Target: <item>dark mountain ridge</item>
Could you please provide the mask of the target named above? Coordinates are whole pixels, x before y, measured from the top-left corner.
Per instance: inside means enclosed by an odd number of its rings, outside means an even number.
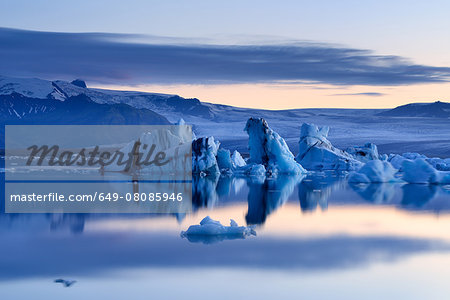
[[[400,117],[419,117],[442,118],[450,118],[450,103],[438,101],[432,103],[413,103],[399,106],[391,110],[385,111],[378,114],[379,116]]]

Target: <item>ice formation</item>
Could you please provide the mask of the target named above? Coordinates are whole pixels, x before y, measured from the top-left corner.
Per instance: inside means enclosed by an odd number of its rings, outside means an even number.
[[[363,164],[347,153],[339,149],[335,148],[327,138],[329,129],[329,127],[325,126],[319,129],[316,125],[304,123],[301,128],[299,147],[299,153],[296,158],[297,161],[308,170],[336,169],[334,170],[356,170]]]
[[[241,155],[236,149],[231,156],[231,159],[235,166],[238,167],[242,167],[246,165],[246,163],[242,156]]]
[[[349,176],[348,181],[352,183],[378,183],[398,181],[395,177],[397,171],[390,163],[386,161],[376,160],[371,160],[366,163],[363,167],[356,172],[351,172]]]
[[[137,140],[131,141],[119,150],[117,150],[125,154],[136,154],[136,159],[139,153],[147,153],[153,145],[155,147],[152,153],[165,152],[165,157],[170,158],[167,164],[160,166],[154,164],[146,165],[142,164],[138,166],[135,162],[131,167],[132,171],[138,168],[142,170],[151,170],[152,173],[184,173],[189,171],[192,167],[190,158],[187,154],[191,152],[190,149],[192,141],[192,136],[190,127],[186,126],[165,126],[158,129],[154,129],[150,131],[142,133]],[[103,171],[110,171],[119,172],[124,170],[125,166],[115,163],[104,166]],[[145,155],[140,158],[140,162],[145,161]]]
[[[435,169],[442,171],[450,171],[450,158],[443,159],[439,158],[427,158],[426,161],[432,165]]]
[[[367,143],[363,146],[359,146],[349,147],[346,150],[346,152],[353,156],[357,160],[362,162],[365,163],[371,160],[375,160],[380,159],[378,152],[377,146],[375,144],[371,143]]]
[[[213,138],[215,137],[202,137],[197,139],[192,142],[192,167],[193,173],[201,174],[206,175],[216,174],[220,173],[216,158],[218,150],[220,143]]]
[[[388,157],[387,161],[389,161],[393,167],[401,171],[402,169],[402,165],[405,160],[407,160],[406,158],[401,155],[397,154],[390,154]]]
[[[220,170],[223,171],[233,172],[235,170],[246,165],[246,163],[243,159],[239,152],[235,150],[232,155],[229,150],[223,149],[218,149],[217,154],[217,163]]]
[[[256,164],[252,163],[238,168],[234,171],[234,174],[239,175],[254,176],[265,177],[265,176],[267,172],[265,167],[261,164]]]
[[[284,139],[280,137],[278,133],[275,132],[270,128],[265,120],[261,118],[250,118],[247,122],[244,130],[249,134],[249,146],[250,158],[248,162],[254,164],[263,165],[269,174],[276,174],[280,173],[289,174],[297,174],[306,173],[306,171],[300,164],[295,161],[294,156],[289,149]]]
[[[430,184],[450,184],[450,172],[446,171],[441,171],[437,170],[430,164],[422,158],[418,158],[414,160],[404,159],[402,166],[403,176],[403,180],[409,183]]]
[[[200,225],[191,225],[187,231],[181,231],[181,237],[198,236],[227,236],[233,238],[244,238],[251,235],[257,235],[253,227],[240,226],[232,219],[230,219],[230,226],[226,226],[222,225],[219,221],[214,220],[207,216],[200,223]]]
[[[388,159],[395,168],[402,170],[402,166],[404,161],[407,160],[414,160],[419,158],[424,160],[434,167],[436,170],[443,171],[450,171],[450,158],[443,159],[441,158],[429,158],[426,156],[418,153],[414,153],[408,152],[409,153],[404,153],[401,155],[397,154],[393,154],[389,155]]]

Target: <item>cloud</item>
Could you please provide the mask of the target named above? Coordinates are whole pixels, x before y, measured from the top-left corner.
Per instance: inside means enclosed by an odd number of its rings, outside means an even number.
[[[179,269],[206,268],[238,268],[280,270],[299,270],[320,271],[350,269],[367,266],[380,261],[388,262],[397,261],[417,255],[431,253],[448,253],[450,249],[448,244],[440,240],[385,236],[330,236],[300,239],[281,237],[277,239],[260,237],[236,241],[226,241],[221,243],[208,245],[208,251],[205,251],[205,245],[192,243],[180,238],[177,233],[143,233],[126,235],[126,243],[114,233],[98,233],[82,235],[75,237],[34,233],[33,235],[25,235],[21,243],[13,242],[15,235],[3,235],[0,240],[9,247],[0,248],[0,264],[5,267],[0,269],[0,281],[13,278],[26,278],[40,276],[50,277],[59,274],[95,275],[122,269],[145,268],[175,268]],[[33,250],[24,255],[23,250],[25,246]],[[82,253],[79,249],[88,249]]]
[[[384,93],[372,92],[363,92],[359,93],[347,93],[333,94],[329,96],[368,96],[377,97],[386,95]]]
[[[216,45],[197,43],[189,44],[186,40],[168,39],[135,35],[98,33],[70,33],[42,32],[0,28],[0,62],[2,75],[15,76],[31,76],[52,79],[63,79],[82,78],[92,82],[116,84],[211,84],[234,83],[323,83],[337,85],[399,85],[438,82],[447,82],[450,78],[450,68],[414,64],[401,57],[375,55],[372,51],[340,47],[332,45],[301,42],[294,43],[263,45]]]

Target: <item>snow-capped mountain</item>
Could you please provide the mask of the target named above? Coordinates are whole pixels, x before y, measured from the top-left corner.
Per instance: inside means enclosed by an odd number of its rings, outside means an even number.
[[[150,124],[165,124],[169,121],[173,123],[182,117],[187,124],[191,124],[197,136],[213,136],[220,141],[223,147],[244,153],[248,151],[248,136],[243,130],[248,117],[261,117],[268,121],[273,129],[282,136],[294,154],[298,155],[300,126],[304,123],[311,123],[332,128],[329,134],[329,139],[337,148],[344,149],[357,145],[363,145],[369,142],[376,144],[380,153],[391,153],[418,152],[431,156],[450,157],[450,133],[448,129],[450,122],[448,117],[437,117],[436,112],[447,112],[448,103],[415,104],[390,110],[370,109],[297,109],[273,111],[269,110],[242,108],[201,102],[197,99],[186,99],[179,96],[165,94],[109,90],[88,88],[85,82],[78,80],[72,82],[0,77],[0,117],[4,124],[30,123],[35,124]],[[420,111],[420,115],[412,115],[414,111]],[[424,114],[424,111],[435,112],[432,114]]]
[[[99,104],[126,104],[138,109],[147,109],[160,114],[173,115],[172,121],[176,121],[182,113],[183,114],[208,118],[212,118],[214,115],[209,107],[204,105],[197,99],[186,99],[175,95],[155,93],[149,93],[129,91],[120,91],[88,88],[85,82],[79,79],[71,82],[61,81],[50,81],[32,78],[13,78],[0,76],[0,95],[10,95],[15,93],[28,98],[54,100],[64,101],[74,96],[85,95],[92,101]]]
[[[62,101],[51,99],[30,98],[14,92],[9,95],[0,95],[0,113],[4,124],[170,124],[166,118],[150,110],[144,109],[138,109],[125,104],[101,104],[94,102],[87,96],[83,94],[69,97]]]

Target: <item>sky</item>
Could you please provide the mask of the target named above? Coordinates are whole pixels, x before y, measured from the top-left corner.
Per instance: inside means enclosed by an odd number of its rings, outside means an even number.
[[[371,108],[386,108],[412,102],[450,101],[450,38],[448,38],[450,2],[446,1],[297,1],[169,1],[96,1],[0,0],[0,75],[68,80],[79,77],[86,80],[90,87],[99,87],[178,94],[185,97],[196,97],[203,101],[247,107],[274,109],[318,107]]]

